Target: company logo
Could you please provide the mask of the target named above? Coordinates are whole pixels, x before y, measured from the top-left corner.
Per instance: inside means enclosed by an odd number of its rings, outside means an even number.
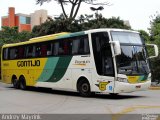
[[[18,67],[29,67],[40,66],[40,60],[36,60],[32,61],[33,60],[29,60],[25,61],[18,61],[17,64]]]
[[[100,88],[99,89],[99,90],[104,91],[106,90],[106,86],[111,82],[107,81],[109,82],[98,82],[100,83],[95,85]]]
[[[91,62],[88,60],[78,61],[80,60],[75,60],[75,64],[73,65],[79,65],[84,66],[89,63]]]

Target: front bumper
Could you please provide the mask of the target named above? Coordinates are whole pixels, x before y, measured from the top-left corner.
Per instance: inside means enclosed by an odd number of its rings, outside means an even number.
[[[115,83],[115,87],[114,88],[113,93],[124,93],[138,91],[148,90],[151,84],[151,80],[148,80],[148,81],[141,83],[132,84],[128,83],[120,82],[116,81]]]

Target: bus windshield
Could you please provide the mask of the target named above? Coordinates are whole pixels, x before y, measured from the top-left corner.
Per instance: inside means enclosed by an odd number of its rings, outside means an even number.
[[[138,33],[128,32],[111,32],[112,37],[114,41],[119,41],[121,45],[121,55],[116,56],[116,62],[117,66],[118,74],[135,75],[144,74],[149,74],[150,71],[148,62],[147,57],[146,47],[145,47],[144,43],[141,38],[139,34]]]

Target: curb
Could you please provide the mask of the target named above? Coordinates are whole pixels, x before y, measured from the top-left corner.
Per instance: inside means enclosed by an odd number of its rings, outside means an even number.
[[[150,90],[160,90],[160,87],[155,87],[151,86],[153,87],[149,87]]]

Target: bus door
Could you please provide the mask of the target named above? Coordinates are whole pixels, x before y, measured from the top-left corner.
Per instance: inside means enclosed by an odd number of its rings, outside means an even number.
[[[92,74],[93,76],[91,77],[96,79],[94,81],[96,91],[97,89],[96,87],[99,87],[99,91],[113,92],[114,80],[114,68],[112,55],[111,48],[109,43],[109,39],[108,34],[107,32],[99,32],[97,33],[92,33],[91,38],[92,36],[92,42],[93,52],[95,64],[95,66],[97,74]]]

